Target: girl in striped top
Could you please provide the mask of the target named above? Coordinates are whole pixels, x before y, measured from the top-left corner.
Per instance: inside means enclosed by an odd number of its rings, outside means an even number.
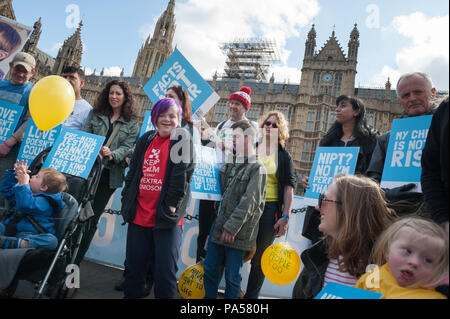
[[[364,274],[368,264],[373,244],[381,232],[390,225],[395,217],[395,213],[389,209],[378,184],[365,176],[343,175],[337,175],[325,194],[320,195],[318,205],[314,208],[320,212],[320,221],[319,230],[324,233],[324,237],[310,248],[305,250],[301,256],[304,266],[302,272],[297,280],[293,293],[293,298],[308,299],[314,298],[330,281],[345,285],[354,286],[360,276]]]

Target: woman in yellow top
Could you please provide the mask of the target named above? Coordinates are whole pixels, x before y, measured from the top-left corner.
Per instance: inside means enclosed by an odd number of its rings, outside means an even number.
[[[264,115],[260,124],[260,140],[258,146],[259,159],[264,163],[268,175],[267,179],[265,205],[264,210],[259,222],[259,228],[256,246],[256,251],[251,261],[251,268],[246,293],[244,298],[251,299],[257,299],[261,288],[264,282],[265,277],[261,269],[261,258],[264,250],[272,244],[276,237],[285,235],[288,224],[290,211],[292,207],[294,190],[296,179],[294,167],[292,159],[289,153],[285,148],[285,143],[289,136],[288,124],[283,114],[277,111],[271,111]]]
[[[365,274],[360,278],[355,287],[382,293],[384,299],[446,299],[444,295],[434,289],[445,282],[448,287],[449,245],[448,235],[443,228],[431,221],[420,217],[405,217],[395,222],[382,233],[374,247],[372,260],[378,265],[382,265]]]

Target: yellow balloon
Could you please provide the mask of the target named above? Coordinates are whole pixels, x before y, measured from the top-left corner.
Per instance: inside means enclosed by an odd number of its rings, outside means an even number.
[[[263,273],[268,280],[277,285],[287,285],[296,279],[300,271],[301,263],[300,259],[296,251],[286,243],[277,243],[279,244],[274,244],[268,247],[264,252],[261,259],[261,266]]]
[[[203,278],[204,276],[204,270],[202,264],[196,264],[186,268],[181,275],[178,282],[178,289],[181,296],[185,299],[203,299],[205,296],[205,291]]]
[[[75,100],[75,94],[72,85],[65,79],[59,76],[54,75],[43,78],[36,83],[30,92],[29,103],[29,107],[31,115],[37,127],[42,131],[46,131],[51,129],[63,122],[71,113],[73,111]]]

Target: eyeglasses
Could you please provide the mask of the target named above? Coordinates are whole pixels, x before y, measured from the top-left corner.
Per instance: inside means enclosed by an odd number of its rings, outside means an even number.
[[[263,124],[266,126],[272,126],[272,128],[277,128],[277,124],[275,123],[269,122],[271,121],[267,121]]]
[[[322,204],[325,200],[325,202],[333,202],[339,205],[342,205],[342,202],[341,201],[337,201],[328,199],[325,198],[325,194],[320,194],[318,200],[318,207],[321,208],[322,206]]]

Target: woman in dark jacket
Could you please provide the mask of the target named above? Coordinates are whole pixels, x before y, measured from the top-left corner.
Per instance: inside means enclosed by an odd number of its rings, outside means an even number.
[[[319,146],[340,147],[360,147],[355,172],[355,174],[364,174],[368,168],[378,137],[378,133],[368,126],[365,114],[365,107],[361,100],[351,96],[343,95],[336,98],[336,120],[325,136],[321,140]],[[314,243],[318,241],[322,234],[318,230],[318,226],[320,221],[318,212],[314,210],[314,207],[310,206],[307,210],[305,217],[302,235],[310,240]],[[308,188],[308,183],[309,177],[305,176],[301,181],[304,188]]]
[[[145,133],[138,141],[130,163],[130,169],[125,180],[125,186],[122,192],[122,213],[124,221],[128,223],[126,254],[127,271],[125,275],[124,292],[125,298],[141,298],[144,294],[144,286],[149,270],[154,278],[154,292],[156,298],[172,299],[176,297],[177,287],[177,262],[180,255],[181,246],[183,217],[188,203],[190,190],[189,182],[194,171],[191,136],[187,130],[178,127],[181,121],[182,111],[181,106],[174,100],[170,98],[165,98],[156,103],[152,109],[151,120],[156,130]]]
[[[373,245],[378,237],[390,224],[396,217],[395,213],[388,208],[382,192],[377,183],[367,177],[350,175],[337,175],[325,194],[322,194],[316,207],[320,215],[320,229],[324,234],[324,238],[302,253],[301,258],[303,265],[301,273],[297,280],[293,290],[293,299],[312,299],[330,282],[334,282],[352,286],[357,283],[358,278],[366,272]]]
[[[264,115],[260,123],[261,139],[258,148],[259,159],[264,163],[268,175],[267,177],[266,194],[264,210],[259,222],[259,229],[257,239],[255,254],[251,260],[251,268],[246,293],[244,298],[253,299],[257,299],[265,278],[261,268],[261,258],[263,253],[274,241],[276,237],[283,236],[286,232],[293,201],[294,187],[296,182],[296,178],[292,159],[289,153],[285,148],[285,143],[289,136],[288,126],[284,116],[280,111],[271,111]]]

